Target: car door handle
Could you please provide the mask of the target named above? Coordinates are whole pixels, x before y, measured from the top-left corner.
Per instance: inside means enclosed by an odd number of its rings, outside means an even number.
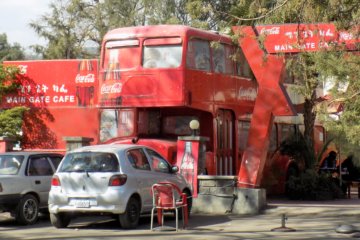
[[[41,181],[39,180],[35,180],[35,184],[41,184]]]

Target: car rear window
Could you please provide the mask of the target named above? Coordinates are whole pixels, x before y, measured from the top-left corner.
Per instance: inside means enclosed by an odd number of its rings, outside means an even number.
[[[20,155],[15,155],[17,156],[11,155],[1,155],[0,158],[0,175],[15,175],[17,174],[24,159],[24,156]]]
[[[97,152],[82,152],[80,153],[73,153],[67,154],[63,160],[63,162],[60,167],[59,172],[112,172],[119,171],[119,163],[115,155],[111,153]]]

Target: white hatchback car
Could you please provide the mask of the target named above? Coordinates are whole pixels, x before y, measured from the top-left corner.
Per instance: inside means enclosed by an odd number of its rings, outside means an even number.
[[[52,176],[64,155],[60,154],[47,152],[6,152],[0,154],[0,212],[10,212],[13,217],[21,224],[32,224],[36,222],[38,218],[39,211],[47,212],[48,195],[50,190]]]
[[[68,226],[72,217],[81,214],[108,214],[116,216],[123,228],[135,228],[138,224],[139,219],[141,214],[150,212],[152,207],[152,199],[151,188],[153,184],[164,181],[168,181],[177,185],[182,191],[188,195],[188,203],[190,212],[192,200],[190,188],[183,177],[178,172],[178,167],[170,165],[159,153],[145,146],[135,145],[118,144],[116,145],[96,145],[79,148],[67,153],[62,161],[53,177],[49,197],[49,210],[51,223],[58,228],[63,228]]]

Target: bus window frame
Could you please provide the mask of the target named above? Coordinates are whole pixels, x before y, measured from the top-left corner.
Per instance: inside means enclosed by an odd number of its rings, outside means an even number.
[[[186,69],[197,70],[197,71],[208,72],[212,72],[213,67],[212,66],[212,52],[210,44],[211,40],[210,39],[206,39],[199,37],[193,36],[195,37],[189,37],[187,41],[186,42],[186,52],[184,51],[186,55],[185,56],[185,65]],[[208,50],[207,55],[200,51],[196,52],[196,48],[195,50],[194,47],[191,47],[192,53],[192,59],[188,60],[189,54],[189,49],[190,49],[189,45],[193,40],[204,42],[208,43],[207,44],[207,48]],[[207,62],[208,62],[208,66],[205,67],[207,68],[199,68],[196,64],[197,61],[196,58],[204,56],[204,62]],[[191,61],[191,66],[190,63],[187,61]],[[202,56],[200,56],[200,53],[202,53]],[[206,61],[206,57],[207,58],[209,59]]]
[[[210,58],[212,68],[212,72],[216,74],[227,75],[236,76],[234,69],[234,62],[231,58],[231,57],[234,53],[234,47],[233,45],[221,42],[217,44],[217,42],[215,41],[210,41],[211,55],[211,60]],[[221,48],[221,56],[222,54],[221,60],[223,60],[223,70],[221,71],[217,70],[217,66],[221,65],[220,64],[216,64],[216,60],[218,57],[218,55],[217,51]],[[211,46],[211,42],[215,42],[214,46]],[[226,66],[230,65],[230,67]],[[231,72],[229,70],[230,68]],[[228,63],[230,62],[231,64]]]
[[[106,71],[108,71],[109,66],[104,67],[106,62],[108,66],[110,63],[111,65],[110,56],[106,55],[111,53],[108,53],[108,51],[115,50],[120,51],[121,48],[141,48],[142,44],[141,43],[141,39],[135,38],[137,39],[109,39],[105,42],[103,44],[103,49],[101,54],[102,58],[101,62],[100,63],[101,69],[99,70],[103,71],[100,73],[102,74]],[[114,46],[108,47],[106,46],[111,42],[124,42],[128,44],[122,44]],[[139,66],[134,66],[131,68],[122,68],[119,64],[119,69],[117,70],[118,72],[123,71],[127,71],[130,69],[136,68]],[[120,63],[120,61],[118,57],[116,62]],[[116,54],[119,55],[119,54],[120,53]]]
[[[157,38],[145,38],[143,41],[143,46],[153,46],[170,45],[182,45],[183,41],[184,40],[180,37],[163,37],[165,38],[159,37],[155,37]]]

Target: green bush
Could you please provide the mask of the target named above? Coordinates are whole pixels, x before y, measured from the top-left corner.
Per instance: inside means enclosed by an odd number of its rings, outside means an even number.
[[[318,173],[314,170],[305,170],[307,171],[300,173],[299,177],[295,176],[291,176],[287,182],[286,188],[287,190],[286,194],[290,199],[297,200],[329,200],[337,198],[341,198],[345,195],[340,188],[338,182],[338,178],[333,178],[330,174]]]

